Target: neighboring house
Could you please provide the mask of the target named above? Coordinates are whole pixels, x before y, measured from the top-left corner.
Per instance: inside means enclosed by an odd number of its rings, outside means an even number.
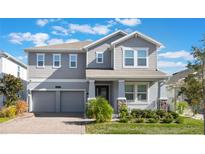
[[[156,109],[160,97],[164,97],[160,91],[160,83],[167,78],[166,74],[158,70],[157,65],[157,51],[162,45],[161,43],[145,35],[138,32],[135,32],[128,34],[122,31],[117,31],[94,42],[84,41],[39,47],[28,48],[24,50],[28,55],[28,92],[29,110],[32,112],[63,112],[84,113],[87,100],[93,99],[97,96],[103,96],[108,100],[116,112],[117,112],[119,101],[126,101],[129,108],[152,109]]]
[[[13,75],[22,79],[24,83],[24,91],[20,94],[22,98],[26,100],[26,88],[27,72],[27,66],[19,60],[7,53],[1,50],[0,51],[0,77],[2,78],[4,74],[9,74]],[[0,107],[4,106],[3,105],[3,102],[5,98],[1,95],[0,96]]]
[[[174,73],[167,81],[166,84],[168,103],[170,107],[171,110],[175,110],[175,106],[176,102],[184,101],[186,100],[186,96],[183,95],[185,94],[180,94],[181,88],[182,85],[185,78],[186,77],[191,73],[193,72],[189,69],[184,70],[179,72]]]

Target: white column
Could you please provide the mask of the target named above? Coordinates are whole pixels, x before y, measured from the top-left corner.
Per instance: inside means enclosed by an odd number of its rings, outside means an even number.
[[[89,89],[88,100],[93,99],[95,99],[95,80],[89,80]]]
[[[125,81],[123,80],[119,80],[118,83],[118,99],[125,99]]]

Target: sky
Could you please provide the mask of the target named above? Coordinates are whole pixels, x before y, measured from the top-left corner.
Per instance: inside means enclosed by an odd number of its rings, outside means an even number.
[[[191,50],[191,46],[201,46],[201,41],[205,33],[205,19],[196,18],[192,19],[188,18],[184,19],[180,18],[70,18],[66,19],[58,18],[9,18],[10,19],[0,18],[0,49],[9,53],[25,63],[27,63],[27,57],[23,49],[30,47],[64,43],[65,42],[72,42],[88,40],[94,41],[107,35],[117,30],[123,30],[129,33],[134,31],[138,31],[147,35],[162,43],[165,47],[160,49],[158,52],[158,68],[166,73],[171,74],[185,69],[188,61],[192,61]]]

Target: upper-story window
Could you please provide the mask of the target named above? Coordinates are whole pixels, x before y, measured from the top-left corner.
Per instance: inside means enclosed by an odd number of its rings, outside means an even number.
[[[146,48],[140,48],[136,50],[130,48],[127,48],[123,49],[123,67],[126,68],[134,68],[147,67],[148,65],[148,49]]]
[[[96,52],[96,63],[103,63],[103,52]]]
[[[53,54],[53,67],[56,68],[60,68],[61,66],[61,54]]]
[[[20,77],[20,66],[18,66],[17,69],[17,77]]]
[[[44,67],[45,63],[45,54],[37,54],[37,67],[41,68]]]
[[[69,54],[69,68],[77,68],[77,54]]]

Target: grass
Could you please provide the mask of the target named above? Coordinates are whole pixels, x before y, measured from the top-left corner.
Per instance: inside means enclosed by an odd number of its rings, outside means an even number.
[[[197,120],[189,118],[185,118],[184,122],[183,124],[179,124],[173,123],[169,124],[155,123],[157,124],[145,123],[121,123],[117,122],[101,123],[93,123],[86,125],[86,133],[91,134],[203,134],[203,121],[201,120]]]
[[[1,123],[5,122],[9,120],[9,118],[1,118],[0,116],[0,123]]]

